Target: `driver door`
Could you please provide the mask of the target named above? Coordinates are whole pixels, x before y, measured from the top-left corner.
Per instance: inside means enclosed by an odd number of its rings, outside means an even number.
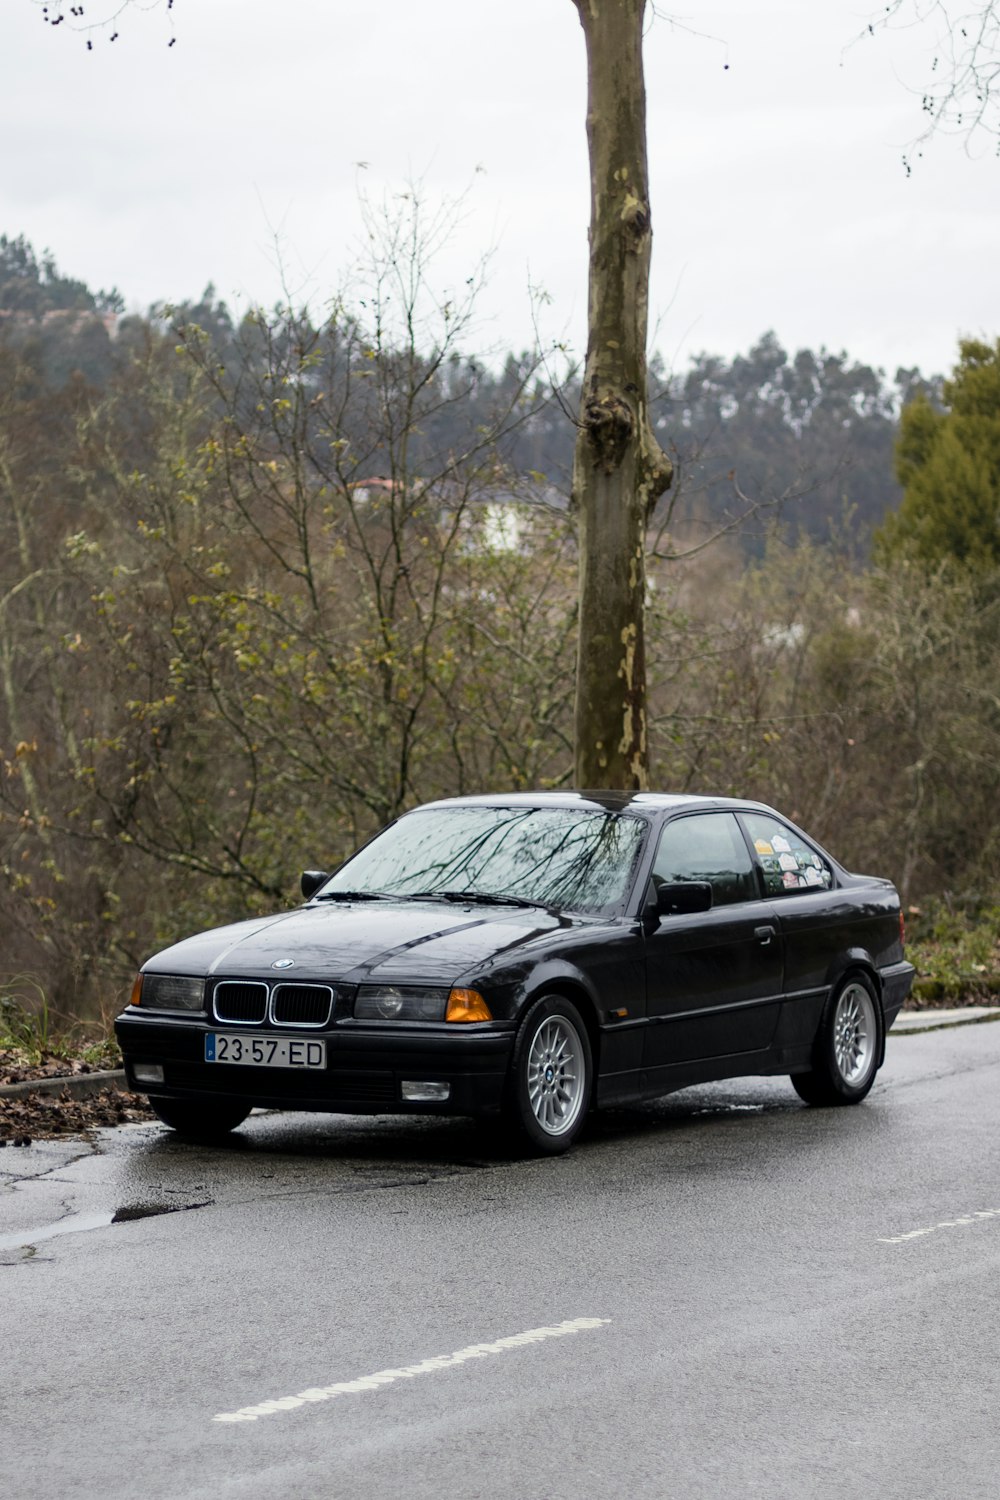
[[[721,811],[678,816],[663,828],[652,872],[652,886],[681,881],[705,881],[712,886],[713,904],[709,911],[690,914],[664,915],[646,937],[647,1017],[642,1065],[654,1083],[656,1073],[678,1064],[767,1050],[775,1034],[783,993],[783,956],[781,931],[774,905],[761,897],[756,868],[734,813]]]

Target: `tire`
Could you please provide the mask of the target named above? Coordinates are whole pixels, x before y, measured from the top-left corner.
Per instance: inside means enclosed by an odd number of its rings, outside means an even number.
[[[538,1155],[554,1155],[567,1151],[581,1131],[589,1107],[593,1084],[592,1052],[587,1029],[575,1004],[559,995],[542,997],[530,1010],[519,1031],[513,1051],[505,1112],[506,1123],[521,1145]]]
[[[873,983],[865,973],[857,972],[846,977],[832,994],[824,1010],[815,1044],[813,1068],[807,1072],[791,1075],[792,1085],[805,1103],[816,1106],[833,1106],[857,1104],[867,1096],[874,1082],[882,1054],[883,1024],[882,1010]]]
[[[158,1097],[148,1097],[149,1107],[161,1122],[181,1134],[197,1139],[211,1140],[223,1137],[241,1124],[251,1112],[251,1106],[233,1102],[170,1099]]]

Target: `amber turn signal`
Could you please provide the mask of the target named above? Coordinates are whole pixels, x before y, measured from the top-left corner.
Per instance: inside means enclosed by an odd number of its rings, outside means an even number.
[[[473,990],[453,988],[450,992],[448,999],[445,1020],[449,1022],[469,1022],[488,1021],[493,1019],[492,1014],[484,998],[477,992]]]
[[[132,1006],[139,1006],[141,1002],[141,996],[143,975],[138,972],[133,984],[129,1004]]]

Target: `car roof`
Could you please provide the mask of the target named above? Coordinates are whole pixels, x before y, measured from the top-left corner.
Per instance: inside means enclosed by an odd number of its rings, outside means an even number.
[[[692,794],[673,794],[647,791],[633,792],[610,790],[565,790],[559,791],[483,794],[444,799],[422,805],[425,809],[461,806],[523,807],[592,809],[612,812],[631,811],[649,814],[680,809],[705,810],[718,808],[774,811],[761,803],[727,797],[714,797]]]

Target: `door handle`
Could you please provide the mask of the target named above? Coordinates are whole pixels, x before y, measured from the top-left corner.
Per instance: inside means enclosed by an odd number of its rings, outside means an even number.
[[[754,938],[763,946],[767,946],[775,935],[775,928],[770,924],[758,926],[754,929]]]

